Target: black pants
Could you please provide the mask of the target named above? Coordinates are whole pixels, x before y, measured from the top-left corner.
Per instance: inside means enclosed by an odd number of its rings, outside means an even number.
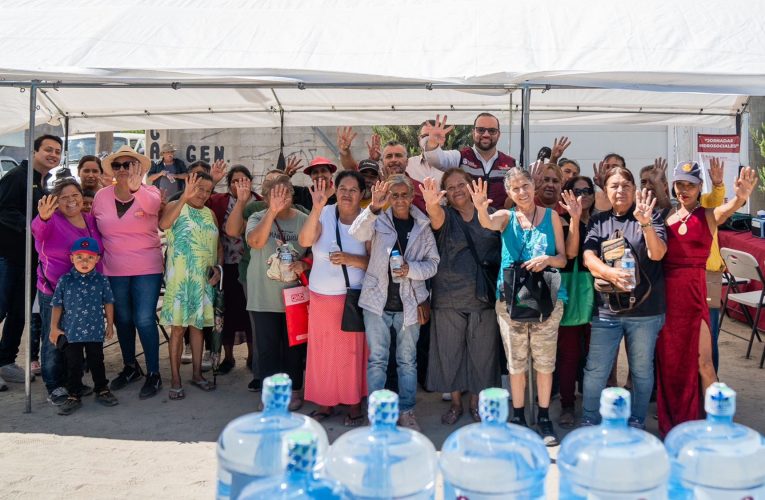
[[[250,311],[253,323],[258,326],[255,338],[258,354],[258,366],[261,380],[269,376],[279,373],[287,373],[291,379],[293,390],[299,390],[303,388],[306,351],[306,343],[293,347],[289,347],[285,313],[259,312]]]
[[[105,376],[105,372],[103,350],[103,342],[77,342],[69,343],[64,349],[64,354],[66,358],[67,374],[67,389],[70,395],[78,396],[82,393],[83,359],[83,353],[87,353],[87,364],[94,382],[94,391],[97,393],[107,388],[108,381]]]

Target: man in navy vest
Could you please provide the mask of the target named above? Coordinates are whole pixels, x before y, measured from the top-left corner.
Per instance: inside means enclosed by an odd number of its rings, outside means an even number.
[[[488,183],[488,193],[492,206],[499,209],[504,208],[508,197],[504,187],[504,176],[507,171],[516,165],[515,159],[497,150],[496,146],[500,136],[500,128],[498,119],[490,113],[480,113],[474,121],[473,136],[474,146],[456,150],[445,151],[439,146],[445,142],[445,136],[452,130],[453,126],[446,127],[446,115],[442,121],[437,115],[435,125],[427,124],[423,126],[422,136],[427,134],[427,138],[423,137],[421,143],[425,158],[429,165],[443,171],[456,167],[460,168],[468,173],[475,179],[481,178]]]

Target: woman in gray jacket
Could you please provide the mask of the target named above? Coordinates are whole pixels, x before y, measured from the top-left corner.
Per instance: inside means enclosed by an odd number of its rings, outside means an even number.
[[[418,305],[427,301],[429,294],[424,281],[435,275],[440,260],[429,220],[412,203],[414,192],[413,183],[404,175],[393,175],[385,182],[377,182],[372,191],[372,200],[369,206],[359,215],[348,232],[359,241],[371,241],[371,252],[359,302],[364,311],[366,337],[370,353],[367,372],[369,394],[384,388],[389,354],[391,326],[396,330],[396,355],[399,389],[400,425],[419,430],[414,413],[417,380],[416,359],[416,346],[419,334]],[[404,257],[400,268],[391,271],[390,256],[395,249]],[[390,203],[390,208],[382,209]]]

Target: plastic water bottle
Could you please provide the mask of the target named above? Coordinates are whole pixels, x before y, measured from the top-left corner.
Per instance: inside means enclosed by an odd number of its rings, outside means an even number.
[[[423,434],[409,429],[396,427],[399,414],[397,394],[387,390],[374,391],[369,398],[368,415],[371,426],[352,430],[339,437],[332,446],[326,464],[326,471],[329,476],[341,482],[353,498],[377,499],[404,498],[409,500],[434,498],[436,471],[436,457],[434,445]]]
[[[236,499],[245,486],[255,481],[274,483],[280,480],[287,464],[287,445],[285,437],[290,433],[300,430],[308,430],[316,435],[318,452],[318,468],[322,467],[328,444],[327,436],[321,424],[306,416],[288,411],[292,390],[292,382],[287,374],[276,374],[263,380],[262,396],[264,411],[242,416],[232,421],[225,427],[218,440],[217,452],[218,460],[218,478],[216,499]]]
[[[396,275],[393,271],[399,270],[402,266],[404,261],[398,250],[394,249],[391,253],[390,260],[390,266],[393,283],[399,283],[403,282],[404,278]]]
[[[256,481],[246,487],[238,498],[242,500],[286,499],[339,500],[343,498],[343,489],[341,484],[332,480],[319,477],[314,470],[317,456],[317,436],[309,431],[298,431],[287,436],[288,458],[287,468],[280,481],[274,484],[267,482]]]
[[[630,248],[625,248],[624,254],[621,260],[621,267],[623,271],[630,273],[630,277],[627,279],[627,283],[626,290],[633,290],[636,285],[636,267],[634,258],[631,252]]]
[[[714,383],[706,391],[705,400],[706,420],[682,423],[670,431],[665,440],[672,466],[669,490],[671,499],[756,499],[765,498],[765,441],[761,434],[745,426],[733,422],[737,394],[724,383]]]
[[[341,252],[341,249],[335,240],[333,240],[331,245],[330,246],[328,254],[330,258],[335,253]]]
[[[621,388],[607,388],[601,393],[600,406],[602,422],[599,426],[583,427],[572,432],[563,439],[557,462],[560,473],[559,499],[574,499],[635,498],[650,500],[667,498],[667,483],[670,467],[667,453],[659,439],[645,431],[627,426],[630,413],[630,392]]]
[[[295,274],[290,268],[294,260],[288,244],[281,245],[278,250],[279,256],[279,266],[281,278],[281,281],[286,282],[294,281]]]
[[[547,246],[546,235],[540,234],[536,240],[532,248],[532,258],[546,255]]]
[[[550,461],[545,445],[539,435],[529,429],[508,423],[508,391],[498,388],[482,390],[479,396],[479,411],[481,422],[465,426],[452,433],[444,443],[440,456],[440,466],[444,480],[444,499],[464,498],[472,500],[506,498],[545,499],[544,483]]]

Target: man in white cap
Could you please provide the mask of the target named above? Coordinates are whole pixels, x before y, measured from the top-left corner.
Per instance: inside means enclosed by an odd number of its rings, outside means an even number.
[[[177,150],[172,143],[166,143],[162,145],[160,152],[161,159],[152,165],[148,173],[147,182],[164,191],[168,199],[178,192],[182,192],[185,187],[185,180],[187,176],[187,168],[185,164],[181,159],[175,158],[174,154]]]

